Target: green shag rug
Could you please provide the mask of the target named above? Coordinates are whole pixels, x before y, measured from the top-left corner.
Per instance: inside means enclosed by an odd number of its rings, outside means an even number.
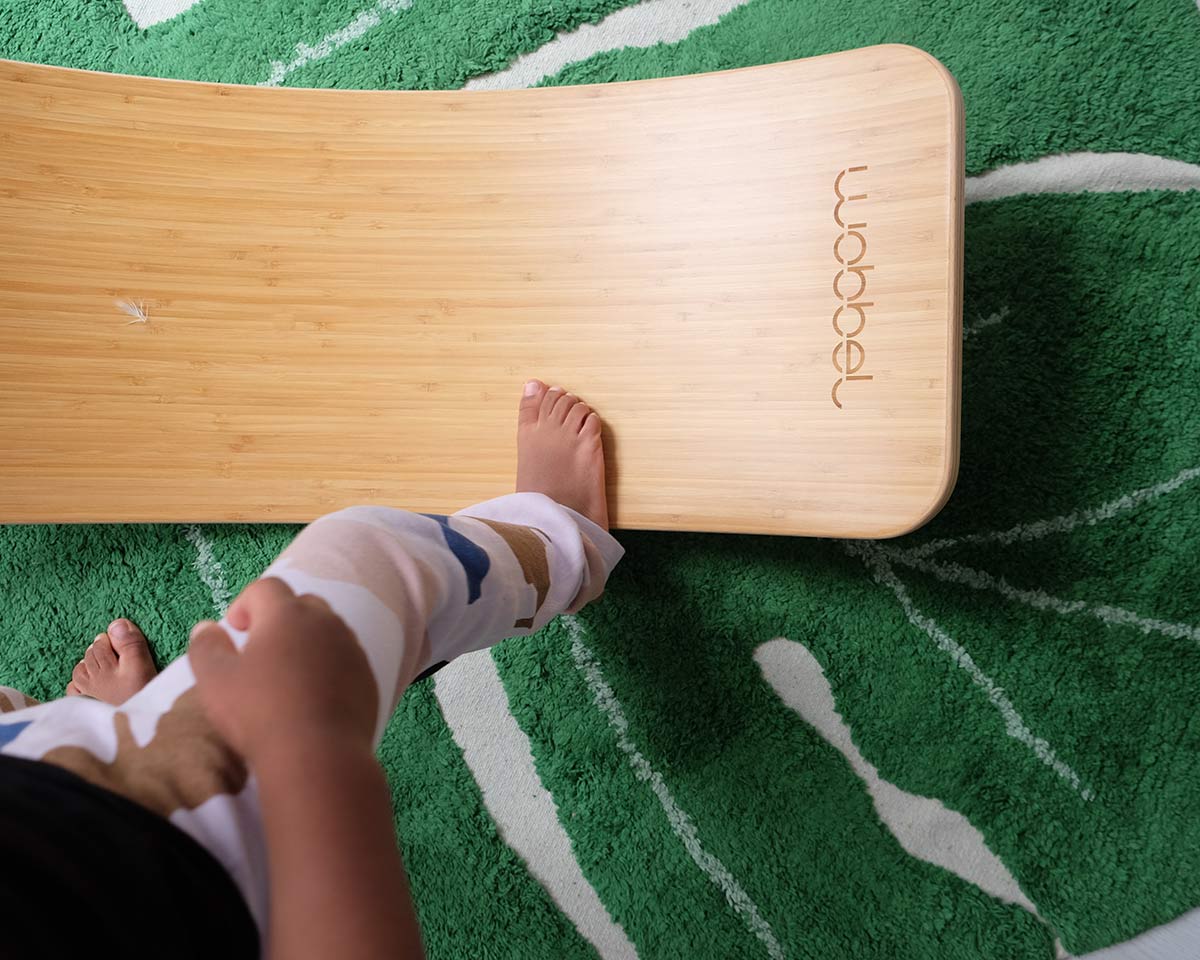
[[[945,510],[920,532],[886,543],[704,535],[621,534],[628,552],[601,602],[530,637],[459,662],[408,693],[379,751],[393,783],[397,826],[431,958],[470,958],[1042,958],[1115,946],[1104,958],[1194,958],[1200,934],[1200,668],[1200,14],[1194,0],[1048,3],[885,0],[657,0],[624,10],[620,0],[203,0],[0,0],[0,57],[102,70],[228,82],[364,88],[455,88],[528,52],[550,83],[608,82],[754,65],[887,42],[913,43],[937,56],[959,80],[966,104],[968,177],[962,463],[957,489]],[[86,643],[117,615],[143,625],[162,664],[182,653],[190,624],[218,614],[301,528],[296,525],[0,527],[0,681],[43,699],[59,695]],[[570,56],[554,32],[605,19]],[[110,454],[156,467],[147,451],[114,449]],[[672,42],[621,50],[642,24],[641,37]],[[179,14],[140,30],[156,10]]]

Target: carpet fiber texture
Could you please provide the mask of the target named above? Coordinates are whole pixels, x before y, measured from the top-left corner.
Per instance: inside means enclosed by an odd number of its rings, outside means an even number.
[[[521,59],[535,66],[489,82],[595,83],[699,72],[805,57],[882,42],[908,42],[935,54],[959,80],[965,100],[969,197],[966,224],[962,468],[947,508],[920,532],[886,543],[704,535],[621,534],[628,552],[602,601],[534,635],[461,660],[407,694],[379,751],[393,787],[397,827],[431,958],[1041,958],[1098,951],[1105,959],[1194,957],[1200,928],[1200,510],[1200,12],[1192,0],[979,4],[953,0],[751,0],[745,4],[654,0],[629,8],[620,0],[145,0],[0,0],[0,57],[110,71],[239,83],[354,88],[453,88]],[[301,528],[293,525],[0,527],[0,681],[43,699],[59,695],[86,643],[118,615],[144,628],[162,664],[181,654],[192,623],[218,614]],[[148,451],[115,449],[110,454],[155,469]],[[539,73],[568,44],[581,58]]]

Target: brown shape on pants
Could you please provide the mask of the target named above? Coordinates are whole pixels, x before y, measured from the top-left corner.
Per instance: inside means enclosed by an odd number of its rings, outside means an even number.
[[[548,594],[550,574],[545,544],[534,528],[481,518],[475,518],[492,528],[506,543],[520,564],[526,582],[534,586],[537,591],[537,600],[533,616],[515,621],[514,628],[532,628],[533,623]]]
[[[12,712],[30,707],[39,705],[39,701],[33,699],[11,688],[6,689],[0,688],[0,713]],[[13,695],[23,698],[23,703],[19,704],[13,697]]]
[[[241,758],[227,745],[210,724],[200,704],[195,688],[191,688],[181,695],[167,712],[159,717],[154,736],[145,747],[139,747],[132,734],[128,715],[119,711],[114,714],[113,723],[117,739],[117,751],[112,763],[105,763],[88,750],[77,745],[53,748],[41,759],[71,771],[91,783],[121,795],[168,818],[176,809],[194,809],[213,796],[239,793],[247,781],[247,769]]]

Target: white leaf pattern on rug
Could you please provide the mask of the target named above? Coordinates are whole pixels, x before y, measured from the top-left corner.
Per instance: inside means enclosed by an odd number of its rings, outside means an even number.
[[[124,7],[131,18],[140,29],[144,29],[170,19],[193,7],[200,0],[123,0]]]
[[[876,768],[861,755],[851,738],[850,730],[836,709],[832,691],[819,663],[803,644],[780,637],[760,645],[753,655],[765,678],[786,705],[792,709],[845,756],[855,773],[864,781],[879,816],[908,854],[950,871],[996,897],[1037,914],[1036,906],[1023,894],[1010,872],[988,847],[979,831],[962,815],[945,807],[939,800],[910,794],[880,777]]]
[[[434,690],[445,720],[482,795],[483,802],[503,838],[585,939],[590,942],[603,960],[637,960],[638,953],[620,925],[614,921],[578,865],[569,838],[559,821],[556,804],[536,772],[529,740],[510,711],[507,697],[490,651],[481,650],[460,657],[436,674]]]

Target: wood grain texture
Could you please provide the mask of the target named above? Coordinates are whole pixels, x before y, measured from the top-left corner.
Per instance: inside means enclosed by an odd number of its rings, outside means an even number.
[[[911,46],[886,45],[798,61],[680,78],[589,86],[475,93],[269,89],[118,76],[0,61],[0,522],[305,522],[351,504],[385,504],[444,514],[513,489],[516,410],[522,382],[533,375],[582,395],[603,415],[613,525],[619,528],[866,537],[892,537],[921,525],[942,507],[958,473],[964,122],[958,86],[937,60]],[[149,322],[131,322],[114,301],[143,302]],[[843,382],[833,403],[838,366],[871,379]]]

